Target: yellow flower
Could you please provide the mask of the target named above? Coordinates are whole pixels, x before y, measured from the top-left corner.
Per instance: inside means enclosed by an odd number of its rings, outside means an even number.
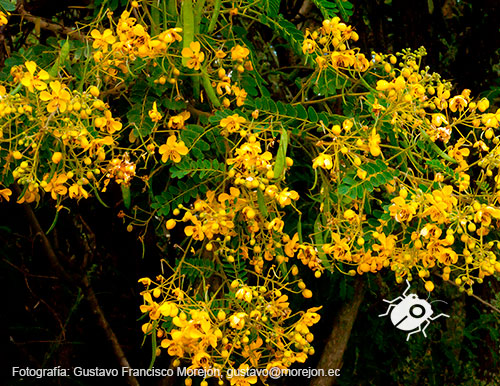
[[[143,313],[149,312],[149,315],[152,320],[157,320],[160,316],[160,308],[158,304],[159,303],[154,302],[150,293],[149,292],[145,292],[144,291],[143,296],[144,299],[147,304],[143,305],[140,306],[140,311]]]
[[[233,328],[237,329],[241,329],[244,327],[245,323],[245,318],[247,315],[247,314],[243,312],[239,312],[230,316],[229,320],[230,322],[230,326]]]
[[[310,39],[304,39],[304,41],[302,45],[302,48],[303,54],[307,54],[305,53],[311,54],[316,50],[317,44],[314,40]]]
[[[39,91],[47,89],[47,84],[43,80],[49,80],[49,74],[44,70],[40,68],[39,74],[35,76],[36,67],[36,63],[32,61],[28,61],[24,63],[28,71],[29,72],[25,73],[23,77],[20,82],[26,87],[27,87],[30,92],[34,92],[34,89],[41,90]]]
[[[491,217],[498,219],[500,218],[500,209],[490,206],[486,206],[484,203],[480,208],[475,214],[474,217],[474,221],[477,223],[481,223],[481,226],[488,227],[491,223]]]
[[[385,80],[379,80],[378,82],[377,80],[376,90],[380,91],[384,91],[390,88],[391,88],[392,85],[388,82]]]
[[[65,85],[60,83],[59,81],[53,81],[49,83],[52,90],[52,94],[47,91],[42,91],[40,94],[40,99],[43,101],[50,101],[47,107],[47,110],[50,114],[58,109],[61,113],[66,111],[68,103],[70,102],[71,96],[69,92],[65,89]]]
[[[6,25],[8,22],[7,16],[10,14],[7,13],[6,15],[4,12],[0,11],[0,26]]]
[[[458,256],[456,252],[452,249],[451,248],[439,247],[436,256],[437,260],[443,264],[447,265],[454,264],[458,261]]]
[[[360,168],[358,168],[357,171],[357,175],[360,179],[364,180],[366,177],[367,176],[367,172],[364,170]]]
[[[107,110],[104,113],[105,116],[96,118],[94,124],[97,128],[104,129],[105,129],[111,134],[122,129],[122,123],[116,120],[112,117],[111,111]]]
[[[482,112],[486,111],[489,107],[489,100],[485,98],[483,98],[477,103],[477,107],[480,112]]]
[[[196,70],[199,70],[201,64],[204,60],[205,56],[203,52],[200,52],[201,47],[199,42],[191,42],[189,47],[184,47],[181,53],[183,58],[187,58],[186,67]]]
[[[288,188],[286,188],[281,192],[280,192],[277,198],[277,200],[281,207],[283,207],[291,204],[291,200],[295,201],[299,199],[299,194],[295,191],[288,191]]]
[[[243,88],[239,88],[238,86],[234,85],[231,88],[233,92],[236,97],[236,105],[239,107],[243,105],[246,98],[248,94],[247,93]]]
[[[167,44],[174,43],[172,42],[178,41],[182,41],[182,37],[179,34],[179,32],[182,32],[182,28],[170,28],[163,32],[157,38]]]
[[[225,129],[230,133],[232,133],[236,132],[240,130],[241,124],[245,124],[246,120],[245,118],[238,115],[238,114],[234,114],[232,115],[222,119],[220,122],[220,126]]]
[[[337,51],[335,51],[331,53],[330,57],[332,66],[335,68],[343,67],[346,68],[354,65],[355,63],[354,51],[343,51],[342,53]]]
[[[98,49],[102,47],[103,51],[107,51],[108,45],[112,44],[116,41],[116,37],[114,36],[112,31],[110,29],[106,29],[102,34],[96,29],[95,29],[91,31],[91,35],[94,40],[93,44],[93,48],[94,48]]]
[[[5,201],[10,201],[10,196],[12,195],[12,191],[10,189],[6,188],[0,190],[0,202],[3,199],[7,200]]]
[[[414,202],[407,203],[403,197],[399,196],[392,199],[393,204],[389,207],[390,215],[395,218],[396,222],[405,222],[405,221],[409,222],[413,217],[416,213],[416,209],[418,208],[418,204]]]
[[[202,241],[205,237],[202,227],[201,223],[195,218],[191,218],[191,222],[192,221],[194,225],[190,226],[186,226],[184,229],[184,234],[185,232],[186,236],[191,237],[192,236],[194,240]]]
[[[341,237],[338,233],[332,233],[332,244],[325,244],[321,247],[326,254],[333,254],[334,259],[337,260],[352,261],[350,249],[346,239]]]
[[[330,170],[333,166],[332,156],[328,154],[319,154],[313,161],[313,169],[316,169],[318,166],[324,169]]]
[[[175,135],[171,135],[167,140],[166,144],[160,146],[159,151],[162,156],[162,162],[166,163],[169,159],[176,163],[180,162],[182,155],[186,155],[188,153],[188,149],[185,145],[183,141],[176,142],[178,141]]]
[[[373,128],[371,134],[369,138],[369,147],[371,155],[375,157],[379,156],[381,154],[381,150],[379,146],[381,140],[380,139],[380,135],[378,135],[375,128]]]
[[[58,196],[59,195],[63,195],[67,194],[68,190],[66,186],[63,185],[65,184],[68,179],[67,175],[65,174],[61,174],[59,175],[54,175],[54,176],[44,189],[46,192],[50,192],[51,193],[51,197],[55,200],[57,200]]]
[[[235,297],[238,299],[244,300],[249,303],[251,302],[252,298],[252,290],[247,286],[245,286],[241,288],[236,292]]]
[[[186,111],[185,111],[175,116],[170,117],[168,124],[168,127],[172,129],[180,129],[184,128],[185,125],[185,121],[189,119],[191,115],[190,116],[190,112]]]
[[[142,278],[137,281],[139,282],[146,286],[150,285],[152,281],[151,280],[150,278],[146,277]]]
[[[451,99],[449,103],[449,107],[452,112],[456,112],[457,110],[462,111],[466,107],[468,103],[466,99],[461,95],[457,95]]]
[[[69,189],[69,197],[72,198],[80,198],[82,197],[86,199],[89,195],[88,193],[82,186],[75,183]]]
[[[240,61],[241,62],[248,57],[249,53],[250,53],[249,49],[238,44],[231,49],[231,56],[232,60]]]
[[[216,51],[215,55],[218,59],[222,59],[227,56],[227,54],[221,50],[217,50],[219,51]]]
[[[155,103],[154,101],[152,109],[148,112],[149,116],[153,122],[157,122],[161,120],[162,118],[161,112],[160,114],[159,111],[158,113],[156,101]]]
[[[299,242],[299,238],[298,233],[295,233],[294,235],[284,247],[284,251],[287,256],[292,258],[299,247],[298,240]]]

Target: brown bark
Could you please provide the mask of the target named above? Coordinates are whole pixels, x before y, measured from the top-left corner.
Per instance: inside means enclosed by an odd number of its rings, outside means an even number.
[[[320,359],[317,368],[323,369],[326,375],[329,369],[341,369],[343,362],[343,356],[346,349],[353,325],[356,319],[360,305],[364,297],[364,279],[361,277],[357,277],[354,284],[354,294],[353,298],[345,303],[340,309],[334,321],[333,327]],[[310,386],[330,386],[336,383],[336,377],[323,376],[314,378],[311,382]]]

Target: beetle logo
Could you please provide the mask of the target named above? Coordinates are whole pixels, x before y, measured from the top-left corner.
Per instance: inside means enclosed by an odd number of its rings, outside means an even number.
[[[425,337],[427,337],[425,330],[431,322],[442,316],[449,317],[449,315],[442,313],[432,317],[433,311],[430,303],[423,299],[421,299],[415,294],[407,294],[411,286],[407,279],[406,281],[407,285],[408,286],[402,295],[391,301],[384,299],[382,300],[390,304],[387,310],[384,314],[380,314],[379,317],[386,316],[390,313],[390,317],[391,321],[396,328],[405,331],[409,331],[406,341],[408,341],[410,336],[421,331]],[[441,300],[436,300],[432,302],[440,301],[445,303],[447,303]]]

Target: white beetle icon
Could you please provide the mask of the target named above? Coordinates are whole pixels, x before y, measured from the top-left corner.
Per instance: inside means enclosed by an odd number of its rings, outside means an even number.
[[[408,341],[410,336],[421,331],[426,338],[425,329],[429,326],[430,322],[442,316],[449,317],[449,315],[442,313],[432,317],[433,311],[430,303],[423,299],[421,299],[415,294],[406,295],[411,286],[407,279],[406,281],[408,286],[402,295],[391,301],[384,299],[382,300],[390,304],[385,314],[380,314],[379,317],[385,316],[390,313],[390,318],[395,327],[404,331],[410,331],[406,340]],[[434,300],[437,301],[445,302],[441,300]],[[398,301],[398,303],[392,304]]]

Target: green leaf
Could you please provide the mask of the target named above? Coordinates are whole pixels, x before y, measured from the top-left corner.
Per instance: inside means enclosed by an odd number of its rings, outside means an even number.
[[[321,224],[321,215],[322,217],[321,213],[316,219],[314,225],[314,239],[318,253],[318,255],[323,264],[324,267],[329,267],[330,265],[328,261],[328,259],[322,248],[324,244],[324,243]]]
[[[8,12],[12,12],[15,11],[16,7],[16,5],[9,1],[5,0],[0,0],[0,7],[4,9],[4,10]]]
[[[268,212],[265,203],[264,196],[261,190],[259,189],[257,189],[257,197],[259,209],[263,216],[266,217],[268,216]]]
[[[335,2],[326,0],[311,0],[321,13],[324,19],[331,19],[336,16],[339,12],[339,11]]]
[[[262,5],[267,15],[268,16],[273,18],[277,16],[279,12],[280,2],[282,0],[261,0],[260,4]]]
[[[303,33],[293,24],[287,20],[281,14],[276,17],[272,18],[265,15],[261,15],[260,21],[264,24],[268,26],[275,31],[282,37],[289,42],[291,47],[298,55],[303,56],[302,49],[302,45],[304,38]]]
[[[305,120],[309,117],[308,116],[306,109],[302,106],[304,105],[299,104],[295,106],[296,114],[297,117]]]
[[[317,122],[318,120],[318,116],[316,112],[312,106],[309,106],[308,111],[307,109],[309,120],[313,122]]]
[[[130,187],[123,184],[121,184],[121,189],[124,205],[126,209],[130,209],[131,204],[131,200]]]
[[[280,142],[277,154],[273,172],[275,178],[281,179],[283,171],[285,167],[286,161],[286,155],[288,144],[288,135],[286,129],[282,127],[281,132]]]

